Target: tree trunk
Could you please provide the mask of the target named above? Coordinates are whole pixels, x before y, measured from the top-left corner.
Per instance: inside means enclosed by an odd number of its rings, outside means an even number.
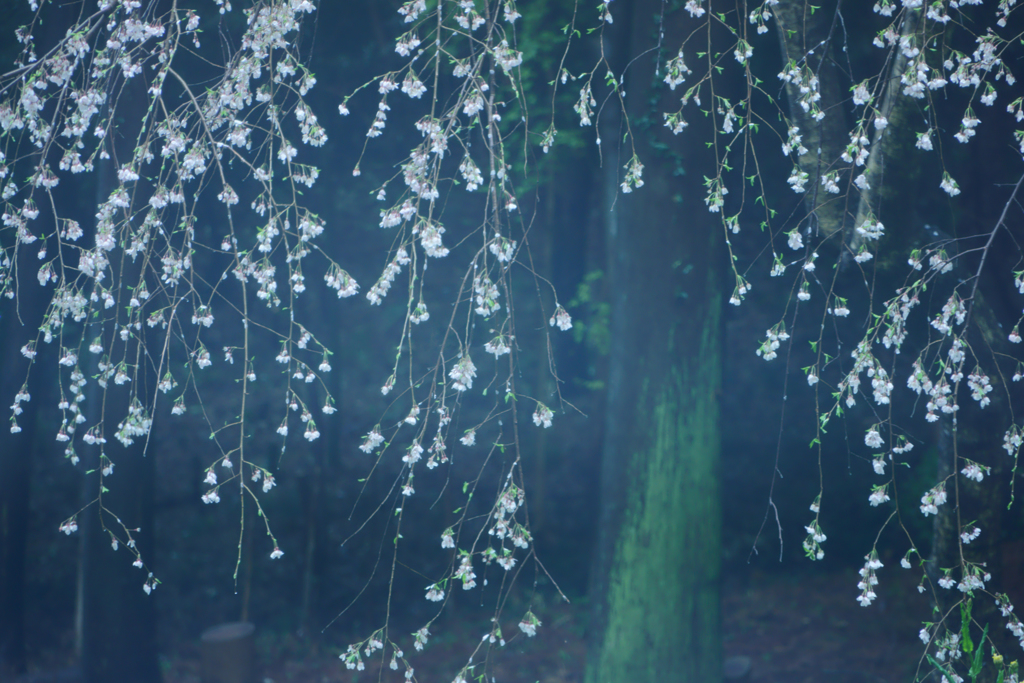
[[[155,507],[155,461],[159,448],[155,442],[145,449],[146,438],[125,449],[111,437],[105,447],[85,446],[79,450],[84,471],[94,471],[84,479],[83,503],[94,500],[105,483],[99,504],[94,503],[78,518],[82,532],[80,614],[82,661],[87,683],[106,683],[110,681],[132,681],[136,683],[159,683],[162,679],[157,656],[155,598],[142,590],[148,574],[134,566],[127,549],[113,550],[110,531],[125,539],[121,523],[128,527],[148,568],[153,568]],[[115,186],[116,160],[133,158],[136,129],[149,101],[143,83],[136,79],[127,83],[117,113],[119,126],[113,132],[114,159],[99,167],[96,204],[104,200]],[[111,391],[104,397],[94,378],[87,386],[85,408],[88,425],[95,424],[106,416],[106,435],[114,434],[117,417],[128,412],[128,398],[124,391]],[[138,281],[138,266],[124,262],[113,278],[123,296],[129,282]],[[94,377],[99,373],[93,353],[82,359],[85,376]],[[106,453],[117,467],[107,478],[101,474],[100,453]],[[88,340],[100,334],[99,326],[85,335]]]
[[[40,348],[41,364],[32,368],[33,390],[27,393],[36,395],[36,399],[18,403],[23,413],[16,418],[21,433],[12,433],[8,422],[0,430],[0,567],[0,678],[9,673],[23,673],[26,667],[25,613],[26,607],[25,574],[33,456],[54,442],[52,434],[43,447],[37,429],[38,410],[44,390],[41,383],[56,382],[53,359],[45,354],[48,349]],[[21,353],[22,346],[35,338],[52,291],[37,284],[32,267],[7,270],[17,281],[17,300],[11,303],[4,298],[0,320],[0,400],[13,403],[29,373],[29,362]],[[53,21],[43,26],[42,40],[48,45],[66,28],[61,12],[53,13]],[[28,19],[22,12],[8,6],[3,29],[7,30]],[[54,219],[45,204],[41,203],[40,225]],[[19,257],[23,263],[30,263],[29,247],[21,246]],[[12,234],[6,234],[4,244],[5,254],[10,252]],[[38,163],[38,155],[33,158],[33,163]]]
[[[677,681],[706,683],[722,679],[719,588],[720,538],[718,397],[721,380],[721,331],[720,226],[704,205],[699,179],[711,167],[699,141],[710,139],[711,131],[691,130],[676,139],[663,127],[636,128],[637,121],[661,119],[649,108],[656,105],[661,87],[654,75],[654,55],[649,53],[630,67],[627,110],[637,135],[637,152],[646,165],[644,187],[629,195],[615,195],[625,158],[605,157],[609,209],[607,214],[612,336],[601,488],[601,510],[596,568],[590,588],[595,610],[586,680],[590,683]],[[658,15],[658,3],[640,0],[632,4],[633,25],[623,54],[639,55],[650,45],[651,17]],[[684,153],[687,181],[671,177],[676,154]],[[627,23],[620,7],[616,26]],[[669,154],[654,150],[668,144]],[[608,124],[609,137],[617,137]]]
[[[83,665],[88,683],[105,683],[111,681],[132,681],[136,683],[159,683],[161,676],[157,656],[154,598],[143,591],[146,574],[134,567],[126,550],[112,551],[110,537],[101,529],[99,512],[92,508],[79,518],[84,535],[83,580]],[[140,447],[118,453],[116,471],[117,482],[111,482],[111,491],[104,495],[104,505],[115,511],[128,526],[142,528],[140,533],[132,533],[143,553],[152,553],[154,460],[152,453],[144,457]],[[112,515],[103,513],[107,525],[115,523]],[[89,483],[96,483],[90,476]]]
[[[848,141],[849,132],[841,105],[844,97],[841,86],[841,74],[831,56],[836,13],[822,10],[806,0],[783,0],[773,8],[784,64],[791,61],[806,67],[817,77],[820,99],[815,105],[827,114],[822,120],[815,120],[814,110],[805,111],[799,104],[800,95],[798,86],[793,81],[786,84],[791,123],[799,127],[803,138],[802,143],[810,152],[798,157],[799,167],[809,176],[804,204],[812,218],[811,227],[828,235],[846,227],[844,203],[822,190],[820,178],[837,163]]]
[[[23,673],[26,665],[25,634],[25,562],[30,500],[32,457],[37,445],[36,426],[38,400],[19,403],[23,412],[17,418],[21,433],[12,433],[7,423],[0,430],[0,513],[0,673]],[[24,325],[19,324],[15,305],[6,306],[0,322],[0,399],[13,402],[25,379],[27,362],[20,352],[21,346],[32,338],[45,306],[41,296],[43,289],[35,285],[30,274],[19,274],[23,288],[19,286],[19,309]]]

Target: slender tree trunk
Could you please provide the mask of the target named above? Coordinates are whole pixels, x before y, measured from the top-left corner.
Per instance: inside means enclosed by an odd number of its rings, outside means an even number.
[[[157,683],[161,681],[156,640],[156,611],[154,603],[159,594],[149,596],[142,590],[148,574],[133,566],[133,559],[126,549],[113,550],[110,531],[125,539],[121,523],[129,528],[147,566],[153,569],[155,550],[154,530],[155,462],[160,446],[152,442],[145,451],[143,438],[127,449],[111,438],[104,451],[116,465],[110,477],[101,476],[100,450],[87,446],[79,450],[83,470],[93,472],[83,478],[83,504],[95,500],[102,484],[107,490],[101,494],[102,509],[95,502],[78,518],[82,535],[81,554],[80,614],[82,663],[87,683],[107,683],[113,681],[131,681],[135,683]],[[98,422],[100,401],[104,400],[97,388],[87,386],[86,391],[92,390],[86,402],[88,425]],[[128,403],[123,394],[111,393],[106,399],[107,414],[127,415]],[[107,435],[113,435],[113,425],[107,422]],[[84,367],[87,377],[97,374]]]
[[[93,507],[80,518],[84,537],[83,578],[84,582],[83,619],[83,665],[88,683],[107,683],[111,681],[131,681],[135,683],[159,683],[161,676],[157,656],[154,597],[142,591],[146,575],[132,565],[131,558],[124,549],[114,553],[109,538],[100,526],[100,515]],[[119,452],[116,469],[117,483],[111,482],[111,492],[104,495],[104,504],[117,513],[125,523],[142,529],[135,537],[143,552],[152,552],[153,505],[153,455],[143,456],[140,448]],[[103,519],[109,525],[114,523],[112,515],[104,514]]]
[[[591,592],[595,607],[586,680],[590,683],[671,681],[705,683],[721,680],[719,444],[718,405],[721,371],[721,329],[720,228],[704,205],[698,178],[708,170],[708,159],[699,143],[713,132],[688,130],[685,137],[673,138],[666,128],[637,129],[638,152],[646,165],[644,187],[629,195],[614,194],[626,158],[607,156],[609,281],[612,336],[601,488],[600,538]],[[654,54],[631,65],[627,109],[632,122],[656,118],[651,110],[661,90],[654,74]],[[634,20],[625,54],[642,54],[649,43],[659,3],[640,0],[631,5]],[[672,177],[673,157],[655,151],[661,144],[686,159],[687,183]],[[615,20],[624,24],[624,7]]]
[[[26,667],[25,632],[25,560],[31,484],[31,463],[38,440],[35,436],[38,400],[19,403],[23,412],[17,418],[21,433],[12,433],[7,423],[0,430],[0,551],[0,676],[5,672],[22,673]],[[21,345],[33,337],[44,309],[42,298],[44,290],[34,282],[30,273],[20,277],[19,302],[20,317],[13,305],[5,307],[0,324],[0,400],[13,402],[25,378],[27,361],[20,353]],[[18,316],[24,320],[24,325],[19,323]]]
[[[43,382],[56,382],[52,357],[45,360],[31,369],[31,374],[37,399],[18,403],[23,413],[16,417],[20,432],[12,434],[9,423],[0,427],[0,679],[7,672],[22,673],[26,667],[25,613],[26,609],[25,573],[33,457],[43,448],[37,430],[37,418]],[[13,403],[29,372],[28,360],[21,353],[22,346],[35,338],[52,290],[38,285],[33,268],[22,267],[7,272],[17,280],[17,300],[12,302],[4,299],[0,319],[0,399],[5,407]],[[67,15],[59,10],[51,14],[53,19],[43,26],[42,41],[48,45],[67,28]],[[48,207],[41,203],[42,215],[38,224],[45,225],[53,219]],[[31,261],[29,247],[20,244],[19,258],[23,264]],[[19,15],[18,20],[24,21],[26,17],[12,7],[6,7],[8,18]],[[40,357],[45,357],[46,349],[39,348]],[[40,158],[37,154],[32,161],[37,164]],[[55,444],[51,435],[48,443]]]
[[[126,549],[112,550],[111,531],[124,538],[121,523],[129,527],[145,562],[152,568],[155,545],[154,528],[155,459],[160,449],[154,441],[144,450],[145,438],[124,449],[112,437],[118,416],[127,414],[128,402],[125,392],[113,390],[104,398],[93,378],[87,386],[86,415],[89,424],[95,424],[102,418],[100,401],[105,401],[106,427],[109,443],[101,449],[87,446],[80,450],[83,470],[93,472],[84,478],[83,503],[95,500],[103,483],[109,490],[102,493],[102,508],[94,504],[78,518],[82,534],[80,617],[83,667],[87,683],[107,683],[113,681],[131,681],[135,683],[159,683],[162,678],[158,660],[155,600],[158,595],[147,595],[142,588],[148,576],[134,566]],[[105,200],[115,185],[115,172],[118,161],[133,158],[135,131],[149,101],[143,86],[137,79],[126,84],[112,133],[113,159],[102,167],[97,186],[97,204]],[[125,295],[127,283],[138,281],[139,272],[128,262],[113,277],[122,287],[115,295]],[[106,453],[116,465],[111,477],[101,477],[100,453]],[[92,378],[98,374],[93,353],[82,359],[84,374]],[[90,330],[85,336],[90,339],[100,332]]]

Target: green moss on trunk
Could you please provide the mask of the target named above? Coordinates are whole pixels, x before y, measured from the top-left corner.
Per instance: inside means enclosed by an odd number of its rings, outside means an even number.
[[[676,349],[677,362],[660,376],[647,378],[640,393],[634,425],[648,425],[650,437],[638,439],[638,448],[628,456],[629,482],[627,500],[610,570],[606,601],[607,617],[599,653],[592,660],[587,683],[619,683],[623,681],[715,681],[721,679],[720,611],[718,587],[720,568],[720,518],[718,472],[719,437],[717,395],[720,385],[720,367],[717,302],[713,302],[704,325],[699,352]]]

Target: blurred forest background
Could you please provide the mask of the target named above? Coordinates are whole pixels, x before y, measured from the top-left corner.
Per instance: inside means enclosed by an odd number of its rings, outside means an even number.
[[[921,575],[898,569],[907,541],[894,527],[878,542],[887,568],[877,605],[857,607],[856,575],[887,511],[866,506],[873,475],[861,435],[876,418],[857,411],[832,426],[820,465],[808,444],[815,432],[815,407],[802,372],[816,330],[793,329],[792,356],[767,366],[753,351],[794,294],[793,281],[756,269],[743,307],[725,305],[730,290],[721,233],[705,210],[693,142],[670,137],[657,113],[669,90],[652,75],[654,54],[637,47],[657,45],[662,2],[617,0],[605,49],[637,94],[629,104],[634,132],[645,146],[646,186],[627,197],[616,193],[623,162],[615,145],[621,121],[607,108],[602,115],[603,149],[578,124],[569,87],[555,104],[560,134],[552,153],[517,159],[528,186],[518,188],[533,269],[552,283],[575,321],[572,333],[552,337],[553,377],[544,327],[555,302],[527,276],[516,279],[520,388],[557,411],[552,429],[520,429],[532,535],[546,574],[528,565],[514,594],[544,622],[536,639],[515,638],[498,667],[504,681],[582,681],[594,583],[602,581],[600,538],[610,458],[640,430],[622,408],[661,367],[634,346],[662,334],[661,320],[698,333],[714,326],[720,376],[709,384],[721,455],[711,464],[720,496],[720,519],[685,519],[686,527],[721,527],[720,537],[694,554],[695,565],[721,568],[724,654],[753,656],[755,680],[911,681],[921,655],[915,632],[931,607],[914,589]],[[278,486],[264,501],[284,557],[273,562],[251,505],[241,542],[238,497],[225,487],[219,507],[202,505],[204,471],[212,456],[207,425],[231,418],[238,386],[226,363],[215,363],[203,378],[203,401],[181,417],[158,416],[145,459],[136,445],[118,458],[116,477],[136,483],[115,487],[111,496],[161,582],[151,596],[86,512],[77,537],[56,533],[59,524],[95,494],[84,467],[69,465],[55,441],[58,382],[36,370],[20,434],[0,434],[4,516],[2,680],[43,680],[55,670],[75,673],[92,637],[117,642],[126,625],[143,624],[165,682],[198,680],[198,634],[216,624],[238,620],[255,622],[261,674],[275,681],[370,680],[376,672],[347,672],[336,656],[380,619],[380,606],[391,590],[393,628],[411,634],[434,606],[423,598],[424,588],[446,564],[438,535],[464,500],[462,482],[477,478],[495,489],[511,456],[497,452],[479,475],[483,450],[460,449],[450,468],[422,475],[403,530],[406,555],[389,587],[388,561],[398,457],[376,461],[357,447],[388,406],[378,387],[389,370],[405,311],[337,297],[315,285],[297,303],[312,332],[335,351],[330,379],[339,413],[319,422],[320,440],[277,438],[285,378],[263,372],[247,403],[255,459],[273,472]],[[403,29],[397,0],[322,2],[298,39],[319,82],[308,98],[331,135],[326,147],[302,151],[322,175],[303,200],[329,223],[320,244],[362,284],[375,281],[392,237],[380,229],[375,191],[407,153],[414,119],[396,104],[389,116],[389,134],[373,141],[356,178],[352,174],[377,104],[374,96],[352,99],[348,119],[331,115],[346,96],[399,60],[392,43]],[[951,203],[935,201],[938,170],[904,163],[888,184],[886,223],[898,235],[880,277],[892,279],[910,248],[994,224],[1021,169],[1020,153],[1005,144],[1014,123],[1008,114],[990,124],[1001,131],[954,151],[963,196]],[[520,3],[525,99],[534,111],[547,111],[573,1]],[[417,668],[418,681],[453,675],[484,631],[489,613],[479,593],[455,594]],[[0,385],[5,399],[19,390],[26,360],[19,354],[40,301],[22,295],[20,322],[9,300],[0,307]],[[932,522],[917,513],[918,496],[935,483],[942,427],[929,431],[917,419],[911,476],[921,479],[915,496],[899,500],[918,542],[932,538]],[[1024,585],[1018,505],[997,538],[988,539],[1004,588]],[[800,547],[819,476],[830,496],[821,517],[830,537],[823,562],[808,563]],[[1020,305],[997,249],[990,255],[993,277],[983,283],[990,305],[1012,319]],[[760,170],[781,214],[801,212],[801,198],[786,187],[789,162],[778,156],[778,167]],[[19,49],[9,37],[27,18],[27,2],[6,0],[0,6],[0,56],[7,65]],[[444,207],[451,234],[476,221],[482,200],[461,196]],[[98,179],[83,177],[64,211],[89,219],[94,211]],[[772,83],[783,64],[774,33],[758,44],[756,70]],[[731,246],[740,263],[765,263],[761,240],[736,238]],[[574,74],[592,65],[599,45],[582,41],[564,64]],[[846,28],[853,35],[871,35],[874,15],[850,7]],[[867,41],[851,41],[850,61],[878,72]],[[54,3],[46,30],[62,36],[61,18],[76,13],[75,3]],[[424,346],[443,334],[446,315],[439,309],[419,334]],[[699,336],[674,348],[698,367],[706,361]],[[856,339],[865,307],[837,325],[839,339]],[[210,349],[233,344],[228,328],[211,328]],[[224,231],[215,220],[195,227],[212,245]],[[271,358],[279,347],[269,335],[254,355]],[[476,423],[472,401],[465,403],[464,424]],[[680,3],[668,3],[669,34]],[[205,40],[214,48],[217,28],[208,24]],[[197,255],[198,272],[218,254]],[[437,302],[454,295],[427,286]],[[686,135],[700,139],[700,121]],[[968,406],[961,420],[979,419]],[[238,12],[219,21],[242,22]],[[744,229],[757,234],[757,217]]]

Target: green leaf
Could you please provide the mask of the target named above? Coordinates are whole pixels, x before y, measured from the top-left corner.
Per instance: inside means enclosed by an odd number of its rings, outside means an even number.
[[[971,600],[968,599],[960,603],[961,623],[961,629],[962,647],[965,653],[970,653],[974,651],[974,644],[970,636],[970,631],[971,611],[972,607]]]
[[[986,624],[984,628],[982,638],[977,649],[968,674],[973,681],[978,677],[984,667],[983,658],[983,645],[984,641],[987,636],[988,624]]]

